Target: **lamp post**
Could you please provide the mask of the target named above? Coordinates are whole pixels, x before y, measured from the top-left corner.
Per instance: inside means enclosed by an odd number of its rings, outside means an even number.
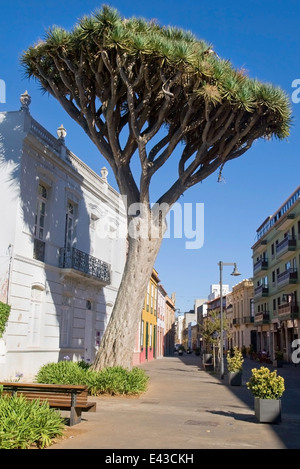
[[[236,263],[225,263],[221,261],[217,264],[219,265],[220,277],[220,365],[221,363],[220,371],[221,379],[224,379],[224,366],[223,345],[223,327],[224,329],[223,322],[223,309],[222,290],[223,286],[222,281],[222,276],[223,266],[234,266],[234,271],[230,274],[233,276],[239,276],[240,274],[238,271]]]

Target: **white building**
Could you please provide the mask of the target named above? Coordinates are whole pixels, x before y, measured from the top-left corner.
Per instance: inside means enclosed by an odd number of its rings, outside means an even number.
[[[114,303],[124,267],[126,252],[126,218],[121,196],[107,183],[107,170],[103,167],[99,176],[67,149],[64,142],[65,132],[62,126],[58,129],[57,139],[32,118],[29,111],[30,97],[25,93],[20,97],[21,107],[20,111],[0,113],[0,183],[1,205],[0,210],[2,226],[0,233],[0,300],[11,305],[10,317],[3,337],[0,341],[0,380],[13,378],[17,372],[30,377],[45,363],[57,361],[67,356],[72,360],[93,361],[97,347],[107,324]]]
[[[210,293],[208,296],[208,301],[210,301],[220,297],[220,284],[212,284],[210,287]],[[222,284],[222,296],[226,296],[229,292],[229,285],[226,285]]]

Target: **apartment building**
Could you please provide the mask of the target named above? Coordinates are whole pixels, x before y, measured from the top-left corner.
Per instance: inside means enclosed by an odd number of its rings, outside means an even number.
[[[21,110],[0,113],[0,183],[1,205],[0,210],[2,225],[0,232],[0,300],[12,306],[4,337],[0,341],[0,374],[2,379],[13,379],[15,374],[34,375],[43,364],[67,358],[92,362],[111,313],[123,272],[126,253],[126,215],[121,197],[108,183],[106,168],[102,168],[101,175],[96,174],[65,146],[66,130],[61,126],[57,129],[57,139],[38,123],[29,112],[30,96],[25,92],[20,98]]]
[[[257,328],[258,351],[265,349],[274,360],[276,350],[283,351],[285,361],[292,361],[292,354],[293,350],[292,343],[299,335],[299,304],[300,290],[299,281],[300,253],[300,185],[277,210],[274,214],[268,217],[257,230],[257,240],[252,247],[253,259],[254,304],[255,316],[255,324]]]

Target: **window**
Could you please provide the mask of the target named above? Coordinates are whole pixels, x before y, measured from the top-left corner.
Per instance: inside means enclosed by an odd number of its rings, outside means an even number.
[[[39,261],[44,261],[45,253],[45,228],[46,208],[47,198],[48,196],[46,187],[42,184],[39,184],[38,189],[36,208],[35,216],[34,235],[34,250],[33,255],[34,259],[41,260]]]
[[[142,319],[141,323],[140,338],[140,347],[143,348],[144,340],[144,322]]]
[[[70,346],[70,336],[72,324],[72,297],[68,295],[64,295],[62,301],[61,317],[60,330],[60,347],[65,347]]]
[[[70,202],[68,202],[66,215],[65,234],[65,247],[67,248],[71,248],[73,244],[74,236],[74,226],[75,210],[74,205]]]
[[[39,346],[40,342],[41,318],[41,311],[43,295],[43,291],[41,288],[33,286],[31,290],[31,299],[29,316],[28,327],[28,345],[31,347],[35,347]]]
[[[37,203],[36,207],[35,222],[35,228],[34,233],[35,237],[39,239],[40,240],[44,240],[45,221],[46,211],[47,191],[45,187],[41,184],[39,184],[38,189]]]

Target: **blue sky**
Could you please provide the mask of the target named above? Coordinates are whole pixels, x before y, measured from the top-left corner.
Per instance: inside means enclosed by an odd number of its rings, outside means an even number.
[[[252,276],[252,246],[255,241],[256,230],[268,215],[272,214],[300,184],[300,103],[292,102],[292,92],[297,99],[297,88],[292,87],[293,80],[300,79],[300,63],[299,59],[300,43],[300,3],[296,0],[276,1],[266,0],[226,1],[216,0],[212,2],[197,0],[181,1],[152,0],[148,2],[116,0],[108,3],[126,17],[134,16],[157,20],[160,24],[176,26],[190,31],[213,46],[219,56],[230,60],[236,68],[246,68],[249,76],[282,87],[291,98],[293,121],[290,137],[285,141],[257,141],[247,153],[226,165],[223,172],[223,183],[217,183],[217,172],[200,184],[187,191],[180,201],[194,206],[198,203],[204,204],[204,245],[199,249],[186,249],[186,239],[165,238],[155,265],[162,283],[169,294],[176,292],[176,306],[183,312],[193,308],[195,298],[206,298],[209,293],[210,285],[219,282],[219,261],[237,263],[241,277],[230,277],[231,267],[224,267],[223,282],[232,286],[238,281]],[[0,0],[1,10],[0,45],[0,79],[6,82],[6,103],[0,103],[0,111],[18,110],[20,106],[19,95],[27,89],[32,98],[31,115],[55,135],[58,126],[63,123],[67,131],[66,145],[98,174],[106,162],[78,125],[74,123],[54,99],[41,93],[38,83],[33,80],[27,81],[19,61],[20,54],[43,36],[48,27],[56,24],[70,30],[79,18],[101,7],[101,2],[92,1],[66,0],[62,2],[32,0],[28,2],[17,0],[6,2]],[[117,189],[111,170],[107,180]]]

